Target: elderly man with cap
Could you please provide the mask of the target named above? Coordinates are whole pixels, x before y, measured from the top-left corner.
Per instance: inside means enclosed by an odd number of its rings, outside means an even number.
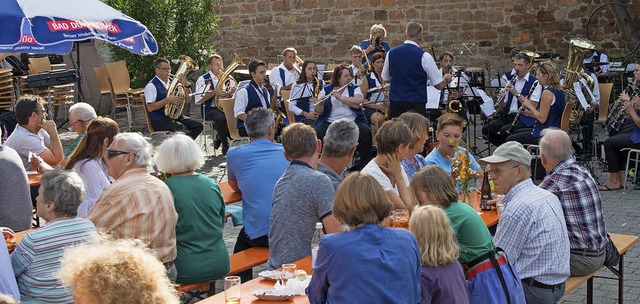
[[[525,296],[528,303],[557,303],[563,295],[565,290],[565,280],[570,276],[569,261],[569,239],[561,204],[555,195],[536,186],[530,178],[530,171],[531,156],[520,143],[511,141],[503,144],[496,149],[493,155],[480,160],[480,162],[491,164],[489,172],[494,183],[496,193],[505,195],[502,201],[505,207],[497,227],[495,238],[496,245],[505,251],[522,279]]]

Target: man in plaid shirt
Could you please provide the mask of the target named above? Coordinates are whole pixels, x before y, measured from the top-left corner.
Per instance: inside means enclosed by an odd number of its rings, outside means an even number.
[[[597,270],[602,266],[605,258],[605,248],[608,241],[605,226],[601,204],[601,199],[597,184],[587,169],[577,164],[573,157],[573,151],[570,138],[563,130],[543,130],[540,142],[541,161],[548,174],[539,187],[554,193],[560,200],[565,218],[570,244],[570,270],[572,276],[584,276]]]

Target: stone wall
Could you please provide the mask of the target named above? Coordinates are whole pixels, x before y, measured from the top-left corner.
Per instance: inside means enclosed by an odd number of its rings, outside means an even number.
[[[368,38],[370,26],[375,23],[382,23],[388,32],[387,41],[393,46],[402,43],[404,27],[408,21],[420,21],[425,28],[425,41],[420,45],[431,52],[432,46],[438,54],[446,50],[459,54],[463,43],[475,45],[454,60],[456,65],[483,67],[489,64],[493,71],[503,70],[510,65],[508,53],[515,48],[567,55],[568,46],[561,38],[568,34],[584,34],[588,18],[595,8],[608,0],[541,0],[515,1],[490,0],[486,1],[453,0],[447,1],[419,0],[353,0],[349,1],[317,0],[221,0],[214,9],[222,18],[219,27],[219,32],[211,41],[226,60],[232,60],[231,52],[235,52],[245,59],[258,58],[268,62],[277,62],[277,57],[285,47],[295,47],[300,55],[325,63],[335,63],[346,59],[346,53],[350,46]],[[601,49],[609,54],[623,54],[628,47],[614,22],[611,8],[607,7],[595,14],[590,26],[590,39],[598,43]],[[640,12],[639,1],[622,0],[635,7],[633,11]],[[636,28],[640,28],[640,22],[636,21]]]

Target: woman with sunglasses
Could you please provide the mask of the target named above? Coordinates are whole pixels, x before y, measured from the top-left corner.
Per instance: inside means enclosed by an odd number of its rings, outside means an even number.
[[[107,148],[112,141],[115,135],[119,133],[119,128],[117,123],[112,119],[105,117],[96,117],[89,125],[86,130],[86,135],[82,138],[77,147],[68,159],[64,167],[65,170],[73,170],[82,178],[86,191],[86,196],[78,208],[78,217],[84,217],[94,204],[96,200],[104,188],[112,183],[113,179],[109,177],[106,165],[103,159],[106,155]]]
[[[526,96],[519,94],[516,97],[522,105],[521,114],[535,118],[535,123],[532,130],[528,128],[520,129],[518,133],[513,134],[507,137],[505,141],[516,141],[522,144],[538,144],[541,130],[551,127],[560,128],[562,116],[565,106],[565,94],[560,85],[560,78],[554,64],[549,62],[544,62],[539,65],[536,70],[536,76],[538,80],[538,85],[541,85],[543,89],[539,105],[537,105]]]
[[[323,138],[330,124],[334,121],[341,119],[348,119],[353,121],[357,124],[359,131],[359,136],[357,150],[360,156],[360,167],[366,165],[372,158],[372,135],[370,125],[363,110],[363,104],[364,98],[360,88],[353,84],[353,76],[348,66],[344,65],[340,65],[335,68],[331,77],[331,83],[325,86],[323,90],[319,93],[318,102],[314,109],[319,115],[314,125],[319,139]]]

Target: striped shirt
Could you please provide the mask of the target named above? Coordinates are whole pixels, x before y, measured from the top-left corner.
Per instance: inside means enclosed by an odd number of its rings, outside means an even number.
[[[603,214],[601,203],[601,197],[595,181],[587,169],[577,164],[573,158],[571,158],[560,163],[547,175],[539,187],[551,192],[558,197],[562,205],[568,232],[571,249],[583,249],[600,250],[604,248],[607,243],[607,239]]]
[[[505,207],[498,224],[495,236],[495,244],[506,252],[509,259],[522,279],[532,278],[544,284],[553,285],[564,282],[570,276],[569,259],[570,255],[569,242],[565,221],[560,202],[555,195],[534,185],[531,179],[527,179],[511,188],[503,199]]]
[[[110,186],[106,187],[86,216],[99,228],[107,229],[114,237],[139,239],[146,243],[150,249],[154,250],[157,257],[164,263],[172,262],[177,255],[176,246],[176,233],[177,213],[175,209],[173,195],[167,185],[157,178],[148,174],[146,168],[137,168],[128,170]]]
[[[71,294],[66,291],[55,275],[59,270],[64,248],[69,246],[87,241],[95,234],[95,226],[90,220],[79,218],[68,218],[51,221],[45,227],[28,232],[20,242],[11,256],[11,261],[18,283],[22,303],[74,303]]]

